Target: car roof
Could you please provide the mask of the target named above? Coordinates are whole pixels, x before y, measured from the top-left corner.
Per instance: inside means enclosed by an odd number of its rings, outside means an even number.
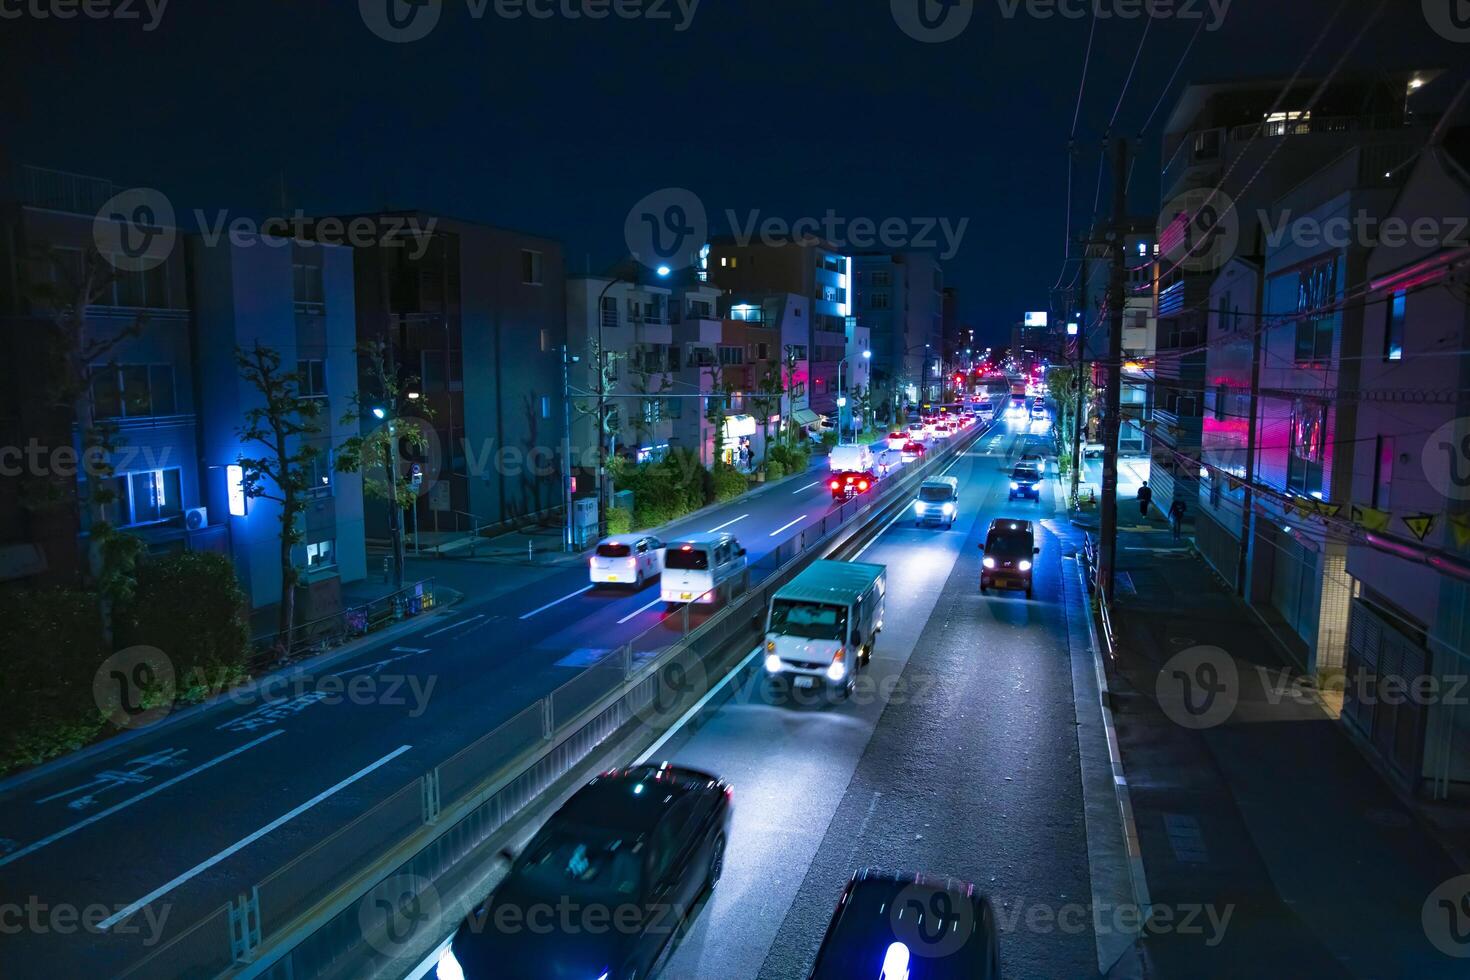
[[[924,480],[922,485],[936,485],[943,486],[947,488],[953,488],[958,486],[958,478],[951,476],[940,476],[938,477],[931,477]]]
[[[722,781],[707,772],[665,764],[646,764],[608,771],[596,777],[574,794],[556,813],[556,818],[586,825],[629,830],[647,830],[656,824],[668,807],[688,793],[699,793],[723,787]]]
[[[669,550],[674,550],[686,544],[699,547],[715,547],[727,540],[733,539],[733,535],[723,532],[701,533],[683,536],[668,543]]]
[[[1013,469],[1013,473],[1019,473],[1023,471],[1028,472],[1036,472],[1039,476],[1039,469],[1035,463],[1027,462],[1018,462]]]
[[[1029,534],[1033,533],[1032,521],[1020,519],[997,518],[992,520],[988,532],[1014,533],[1019,534],[1024,533]]]
[[[630,533],[626,534],[609,535],[601,541],[599,545],[614,544],[635,544],[640,541],[657,536],[649,533]]]

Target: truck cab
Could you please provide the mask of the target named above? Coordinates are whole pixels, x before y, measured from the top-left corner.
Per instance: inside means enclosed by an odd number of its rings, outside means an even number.
[[[769,606],[765,637],[765,670],[773,682],[782,682],[797,690],[835,690],[844,697],[853,691],[856,674],[868,664],[877,633],[882,630],[886,595],[886,567],[881,565],[826,560],[814,562],[773,595]]]
[[[957,514],[959,498],[958,494],[959,480],[954,476],[941,476],[927,479],[921,484],[914,505],[915,520],[918,526],[932,525],[952,528]]]

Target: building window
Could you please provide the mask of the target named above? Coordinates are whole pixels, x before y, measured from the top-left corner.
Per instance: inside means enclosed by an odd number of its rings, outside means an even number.
[[[728,346],[721,346],[718,352],[720,364],[728,366],[737,366],[744,364],[744,349],[740,347]]]
[[[92,388],[94,411],[98,418],[127,418],[171,415],[177,412],[173,366],[168,364],[125,364],[113,369],[101,370],[94,375]]]
[[[1329,260],[1299,274],[1295,358],[1297,364],[1319,364],[1331,359],[1334,334],[1335,314],[1329,309],[1335,301],[1336,261]]]
[[[1376,444],[1374,487],[1371,506],[1382,511],[1388,509],[1391,503],[1391,489],[1395,452],[1395,439],[1391,436],[1378,436]]]
[[[1225,421],[1227,414],[1226,407],[1229,390],[1229,386],[1221,384],[1217,386],[1214,396],[1214,409],[1213,416],[1216,421]]]
[[[336,565],[335,539],[325,539],[320,541],[309,543],[305,546],[306,566],[310,568],[319,568]]]
[[[875,290],[868,295],[868,308],[876,310],[887,310],[891,308],[891,294],[885,290]]]
[[[541,403],[541,417],[548,420],[551,416],[551,400],[549,396],[542,395],[540,399]]]
[[[113,479],[114,499],[107,507],[107,520],[121,527],[158,523],[181,515],[183,511],[180,486],[180,469],[169,469],[135,472],[117,475]]]
[[[892,286],[892,273],[887,270],[878,270],[872,272],[870,277],[872,286],[886,288]]]
[[[1385,361],[1397,361],[1403,358],[1406,304],[1406,291],[1399,291],[1391,294],[1388,302],[1384,357]]]
[[[333,467],[332,452],[330,446],[319,446],[317,452],[306,465],[306,485],[304,489],[307,496],[328,497],[333,495]]]
[[[323,268],[318,264],[297,262],[293,264],[293,294],[295,303],[306,305],[322,305],[324,301]]]
[[[328,396],[325,371],[325,361],[320,359],[305,359],[297,361],[297,370],[300,380],[300,395],[305,398],[320,398],[324,399]]]
[[[539,251],[522,249],[521,253],[522,261],[522,283],[530,285],[541,285],[543,281],[542,276],[542,267],[543,253]]]
[[[1292,414],[1288,466],[1288,489],[1304,496],[1317,496],[1323,491],[1323,468],[1327,422],[1325,405],[1298,400]]]
[[[544,352],[548,351],[550,346],[549,333],[548,328],[541,328],[539,333],[540,343],[540,350]]]

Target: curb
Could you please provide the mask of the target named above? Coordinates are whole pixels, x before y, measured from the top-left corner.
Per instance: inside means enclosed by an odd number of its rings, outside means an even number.
[[[206,713],[232,699],[253,696],[255,689],[279,678],[290,678],[329,666],[362,650],[371,642],[376,643],[403,635],[420,625],[431,621],[441,611],[450,610],[464,600],[464,594],[447,587],[437,590],[446,594],[444,601],[436,603],[433,611],[349,642],[325,653],[251,677],[239,686],[178,710],[147,726],[114,734],[0,780],[0,799],[42,777],[53,775],[102,753],[125,745]]]

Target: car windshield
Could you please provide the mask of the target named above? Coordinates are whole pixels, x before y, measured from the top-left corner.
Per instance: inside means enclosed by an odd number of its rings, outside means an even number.
[[[667,551],[665,557],[665,564],[667,568],[677,570],[707,570],[709,566],[709,558],[708,553],[700,549],[687,546],[681,546]]]
[[[932,486],[926,485],[920,487],[919,499],[928,502],[946,502],[953,499],[953,490],[947,486]]]
[[[846,610],[840,607],[777,599],[772,606],[769,631],[779,634],[814,639],[840,640],[843,636],[846,623]]]
[[[595,892],[637,896],[642,875],[641,846],[625,834],[569,823],[549,825],[541,831],[518,860],[511,874],[518,884],[533,892],[554,895]]]
[[[631,548],[628,544],[610,543],[605,543],[598,546],[596,553],[599,557],[610,558],[626,558],[632,554]]]
[[[1003,558],[1011,558],[1030,557],[1033,551],[1034,545],[1029,535],[1018,533],[993,533],[988,536],[986,547],[986,553],[991,556]]]
[[[1039,471],[1032,467],[1024,466],[1017,466],[1013,472],[1012,478],[1016,480],[1039,480],[1040,476]]]

